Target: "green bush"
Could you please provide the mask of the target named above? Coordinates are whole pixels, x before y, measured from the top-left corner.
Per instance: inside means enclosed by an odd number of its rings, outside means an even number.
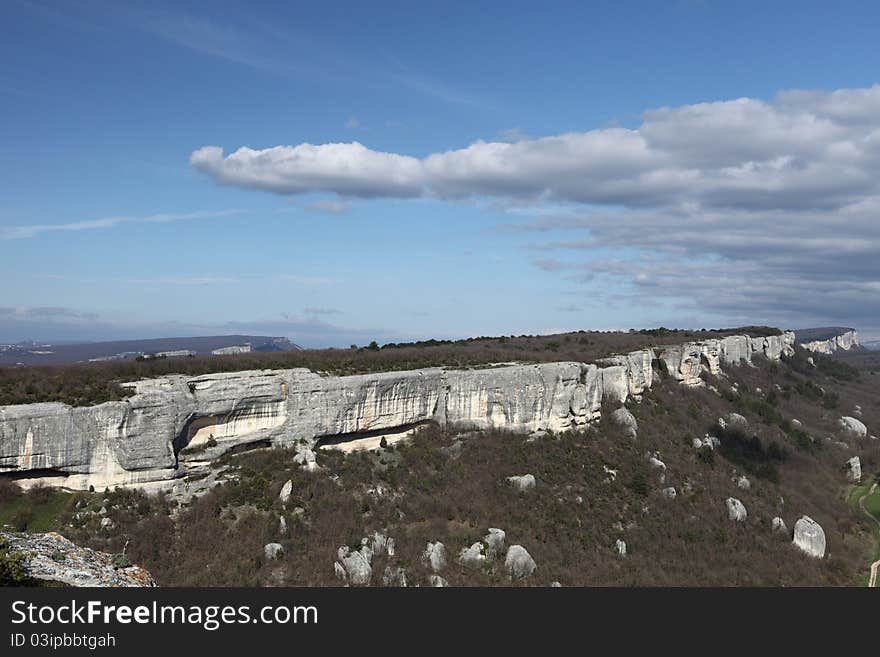
[[[0,586],[21,586],[30,584],[30,577],[28,576],[24,566],[25,562],[25,555],[19,552],[11,551],[8,541],[4,538],[0,536]]]

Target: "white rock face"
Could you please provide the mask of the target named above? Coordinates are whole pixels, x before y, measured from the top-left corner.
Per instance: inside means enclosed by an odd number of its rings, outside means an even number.
[[[617,424],[623,427],[627,435],[632,438],[636,438],[638,433],[638,423],[636,419],[629,410],[624,407],[622,407],[615,410],[611,415],[611,419]]]
[[[524,492],[534,489],[536,485],[536,481],[534,476],[530,474],[523,475],[519,475],[507,477],[509,484],[519,491]]]
[[[826,539],[824,531],[819,524],[807,516],[803,516],[796,523],[794,529],[793,544],[807,554],[818,559],[824,557],[826,548]]]
[[[730,497],[732,498],[727,498],[726,503],[729,519],[736,522],[744,522],[747,518],[747,510],[740,500]]]
[[[579,429],[600,416],[603,400],[617,402],[647,390],[652,386],[654,350],[646,349],[606,359],[601,370],[594,364],[567,362],[492,367],[470,370],[444,370],[440,368],[342,377],[321,376],[305,369],[259,370],[193,376],[173,375],[123,384],[135,393],[126,399],[88,407],[71,407],[57,402],[0,407],[0,472],[34,473],[32,481],[78,489],[132,486],[159,489],[231,450],[245,446],[279,446],[296,448],[295,461],[308,470],[317,468],[315,451],[327,441],[342,442],[379,431],[408,431],[430,421],[461,430],[500,428],[525,434]],[[755,341],[743,335],[664,348],[659,355],[671,377],[695,386],[703,369],[712,372],[722,363],[737,363],[752,356],[740,354],[747,344],[773,358],[794,341],[785,334]]]
[[[845,466],[846,468],[847,479],[853,483],[857,483],[861,481],[862,472],[860,459],[858,456],[854,456],[846,462]]]
[[[847,416],[840,417],[839,423],[840,427],[846,432],[857,437],[865,437],[867,434],[867,428],[861,421],[853,417]]]
[[[521,579],[530,576],[536,569],[536,563],[526,549],[519,545],[511,545],[508,549],[505,561],[505,569],[512,580]]]
[[[439,542],[428,542],[427,546],[422,558],[423,562],[431,568],[436,573],[440,572],[446,567],[447,561],[447,553],[444,543]]]
[[[599,369],[602,386],[602,396],[603,400],[621,404],[625,402],[629,394],[629,378],[627,374],[627,367],[624,365],[617,365]]]

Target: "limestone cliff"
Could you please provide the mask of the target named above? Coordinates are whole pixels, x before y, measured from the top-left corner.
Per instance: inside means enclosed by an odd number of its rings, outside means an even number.
[[[701,373],[720,374],[722,365],[748,363],[756,353],[774,360],[794,349],[794,333],[757,338],[738,336],[676,345],[659,350],[646,349],[608,358],[597,364],[567,362],[489,367],[467,370],[430,369],[343,377],[322,376],[305,369],[250,371],[194,376],[173,375],[126,384],[135,393],[126,399],[83,408],[51,403],[0,407],[0,471],[75,489],[121,485],[160,486],[230,451],[256,446],[294,446],[305,454],[322,444],[390,432],[405,432],[429,421],[453,428],[499,428],[519,432],[575,430],[600,416],[603,402],[617,406],[651,388],[657,359],[660,371],[686,385],[699,385]]]

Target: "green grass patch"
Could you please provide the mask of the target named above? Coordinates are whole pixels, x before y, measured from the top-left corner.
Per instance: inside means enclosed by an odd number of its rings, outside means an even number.
[[[41,533],[58,529],[61,515],[68,509],[72,498],[72,494],[64,491],[47,489],[37,494],[22,494],[12,499],[6,499],[0,502],[0,526],[9,525],[15,531],[24,531]]]

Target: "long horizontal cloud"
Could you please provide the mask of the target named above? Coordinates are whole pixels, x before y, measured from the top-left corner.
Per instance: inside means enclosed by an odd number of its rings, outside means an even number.
[[[647,306],[661,299],[678,306],[682,313],[729,322],[768,322],[791,326],[815,323],[855,324],[880,336],[880,87],[826,91],[785,91],[768,102],[749,98],[648,110],[637,129],[610,128],[509,142],[476,142],[467,147],[419,157],[371,150],[360,143],[282,146],[261,150],[242,148],[228,155],[214,145],[192,152],[190,163],[222,184],[286,194],[327,191],[345,197],[432,198],[446,200],[481,198],[511,209],[510,217],[540,211],[540,218],[515,226],[534,233],[529,258],[543,271],[574,284],[585,284],[582,294]]]
[[[443,199],[490,197],[513,200],[536,199],[633,207],[684,206],[757,209],[840,208],[880,189],[880,84],[870,88],[820,92],[783,92],[770,102],[746,98],[647,111],[638,129],[608,128],[513,142],[476,142],[465,148],[435,153],[422,158],[373,150],[357,142],[314,145],[277,146],[261,150],[243,147],[226,156],[219,146],[206,146],[191,153],[190,164],[223,184],[287,194],[331,192],[350,197],[431,197]]]

